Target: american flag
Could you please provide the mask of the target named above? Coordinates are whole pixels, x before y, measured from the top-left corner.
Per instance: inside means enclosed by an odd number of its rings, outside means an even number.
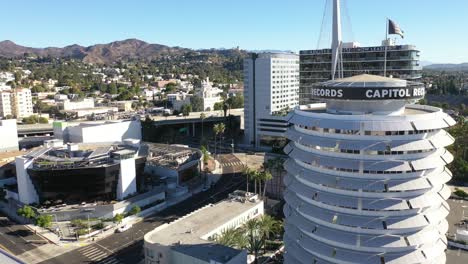
[[[388,28],[388,34],[397,34],[404,38],[404,31],[402,30],[401,29],[398,24],[393,21],[389,19]]]

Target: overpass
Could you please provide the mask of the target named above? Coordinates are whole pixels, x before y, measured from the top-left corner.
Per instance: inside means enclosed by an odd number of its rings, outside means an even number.
[[[216,111],[192,112],[187,116],[169,116],[151,115],[151,118],[156,125],[173,125],[190,124],[194,127],[194,124],[203,122],[200,117],[201,113],[205,113],[205,118],[203,121],[209,123],[216,122],[220,122],[224,121],[224,111]],[[53,135],[53,124],[27,124],[25,125],[18,125],[17,128],[19,137],[32,136],[42,136],[48,134]],[[239,116],[241,121],[240,126],[242,130],[244,126],[244,108],[238,109],[231,109],[227,111],[227,115]],[[76,120],[75,122],[91,122],[86,120],[82,120],[80,121]],[[142,116],[142,121],[147,117]]]
[[[18,125],[17,127],[18,137],[32,136],[36,136],[48,134],[53,134],[53,124],[51,123],[49,124],[32,124]]]
[[[183,124],[187,124],[202,123],[200,116],[203,113],[205,114],[205,118],[202,122],[220,122],[225,120],[223,111],[204,111],[206,112],[192,112],[187,116],[166,116],[155,115],[151,116],[151,118],[155,124],[160,125]],[[234,116],[240,116],[241,120],[241,128],[243,128],[244,120],[244,108],[238,109],[232,109],[227,111],[227,116],[231,115]],[[146,119],[142,116],[142,120]]]

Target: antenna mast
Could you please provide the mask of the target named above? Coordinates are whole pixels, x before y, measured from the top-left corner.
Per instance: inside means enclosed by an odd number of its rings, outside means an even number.
[[[341,17],[340,0],[333,0],[333,24],[332,47],[332,55],[331,76],[333,81],[338,72],[338,78],[343,78],[343,73],[342,50],[342,40]]]

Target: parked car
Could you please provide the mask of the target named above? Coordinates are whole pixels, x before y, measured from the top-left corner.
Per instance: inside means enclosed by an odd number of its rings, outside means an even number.
[[[116,232],[121,233],[126,231],[132,227],[132,225],[130,224],[125,224],[121,226],[116,229]]]

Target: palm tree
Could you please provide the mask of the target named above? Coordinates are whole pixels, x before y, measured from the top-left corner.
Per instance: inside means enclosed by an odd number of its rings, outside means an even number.
[[[272,159],[270,159],[266,162],[263,165],[266,171],[268,171],[272,174],[275,172],[276,179],[278,179],[274,181],[281,181],[282,177],[282,173],[284,170],[283,163],[284,165],[284,159],[279,157]],[[277,186],[281,186],[281,184],[277,184]]]
[[[215,241],[219,244],[221,244],[230,247],[241,249],[241,248],[245,248],[247,244],[246,236],[244,235],[243,230],[239,229],[230,228],[230,229],[223,230],[220,234],[216,236]]]
[[[225,124],[223,123],[218,123],[213,126],[213,128],[215,135],[215,155],[217,154],[216,143],[217,143],[216,140],[218,135],[223,134],[225,130]]]
[[[262,180],[264,185],[263,186],[263,193],[262,197],[265,198],[266,190],[266,186],[268,181],[269,181],[273,178],[272,174],[269,171],[265,171],[261,173],[261,180]]]
[[[251,178],[252,170],[246,166],[244,166],[243,170],[243,174],[245,175],[247,179],[246,180],[246,191],[248,194],[249,190],[249,178]]]
[[[247,241],[246,248],[249,252],[254,254],[255,259],[255,263],[257,263],[258,254],[260,250],[263,246],[263,241],[261,236],[260,227],[260,221],[256,218],[254,218],[249,220],[243,225],[243,230],[244,228],[246,235],[247,233]]]
[[[248,193],[249,191],[249,181],[252,180],[254,181],[254,193],[257,193],[257,182],[259,179],[259,172],[248,167],[244,167],[244,168],[243,172],[245,176],[246,174],[247,180],[247,187],[246,189]]]
[[[260,175],[258,171],[254,170],[252,170],[250,176],[251,179],[254,180],[254,193],[257,193],[257,182],[259,181]]]
[[[276,234],[281,231],[279,230],[281,229],[281,225],[280,221],[276,220],[272,217],[268,215],[262,215],[259,221],[259,226],[264,246],[264,252],[266,252],[266,240],[269,240],[271,236]]]
[[[203,144],[204,134],[203,124],[205,117],[206,119],[206,115],[203,111],[201,114],[200,112],[201,126],[201,131],[202,135],[201,140],[201,144]]]

